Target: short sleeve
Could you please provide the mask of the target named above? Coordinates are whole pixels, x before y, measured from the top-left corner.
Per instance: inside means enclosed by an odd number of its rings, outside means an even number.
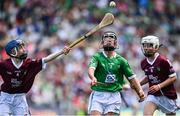
[[[163,66],[167,72],[169,77],[173,77],[177,75],[176,74],[171,62],[167,59],[165,61],[164,59]]]
[[[46,69],[47,63],[44,62],[44,58],[42,58],[42,69]]]
[[[34,71],[35,69],[35,72],[38,72],[43,69],[43,60],[41,59],[29,59],[29,60],[31,63],[31,68],[32,66]]]
[[[125,76],[129,79],[133,79],[136,75],[134,74],[132,69],[129,64],[127,60],[124,59],[122,63],[122,69]]]
[[[97,56],[96,55],[92,56],[92,57],[89,64],[89,68],[93,68],[96,69],[98,63]]]

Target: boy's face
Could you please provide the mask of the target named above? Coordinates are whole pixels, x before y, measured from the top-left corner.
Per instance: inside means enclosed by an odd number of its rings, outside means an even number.
[[[16,54],[16,58],[17,57],[20,59],[26,59],[28,52],[26,47],[24,43],[20,44],[19,46],[12,49],[12,54]]]
[[[103,37],[103,41],[102,39],[103,43],[103,47],[105,51],[113,51],[116,47],[116,39],[115,35],[111,34],[107,35],[109,34],[105,34]]]
[[[103,46],[107,46],[106,45],[110,46],[114,46],[115,44],[115,39],[110,37],[107,37],[103,39],[104,43],[103,41]]]
[[[154,56],[154,55],[157,51],[159,49],[155,48],[154,49],[153,43],[144,43],[143,42],[142,47],[144,51],[144,55],[147,57],[151,57]]]

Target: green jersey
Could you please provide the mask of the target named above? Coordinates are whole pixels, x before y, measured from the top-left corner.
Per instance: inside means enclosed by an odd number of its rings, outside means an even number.
[[[122,90],[122,88],[125,82],[124,80],[124,76],[125,76],[129,79],[134,78],[134,74],[127,61],[127,60],[118,54],[117,53],[112,57],[107,57],[105,53],[106,52],[98,52],[94,54],[89,64],[89,68],[94,68],[95,70],[94,75],[97,79],[98,83],[99,81],[100,83],[95,85],[91,87],[92,90],[99,91],[103,91],[114,92]],[[106,84],[101,84],[104,83]]]

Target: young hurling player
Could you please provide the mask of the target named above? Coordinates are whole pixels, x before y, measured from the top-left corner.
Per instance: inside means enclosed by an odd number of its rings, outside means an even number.
[[[120,114],[121,102],[120,92],[122,89],[124,82],[124,74],[127,78],[131,85],[132,84],[141,100],[143,100],[145,96],[143,91],[138,82],[135,78],[136,77],[129,65],[126,59],[124,58],[116,52],[114,51],[117,47],[117,38],[115,33],[110,31],[108,31],[103,34],[101,43],[104,50],[103,52],[98,52],[94,54],[89,65],[88,73],[91,80],[91,86],[92,92],[89,98],[89,102],[88,111],[90,115],[103,115],[101,114],[109,115]]]
[[[168,59],[158,53],[159,46],[159,38],[155,36],[145,36],[147,37],[143,37],[141,41],[142,49],[143,52],[146,58],[141,62],[141,67],[144,72],[146,76],[140,83],[142,85],[149,83],[149,88],[148,95],[145,101],[144,112],[144,116],[152,116],[156,109],[160,109],[163,113],[166,113],[166,115],[175,115],[178,108],[176,104],[177,95],[176,92],[175,88],[173,84],[175,82],[176,78],[176,74],[174,70],[172,65]]]
[[[41,59],[33,59],[27,58],[28,51],[26,49],[25,42],[19,39],[15,39],[17,40],[11,40],[5,47],[6,52],[10,57],[11,58],[4,61],[0,61],[0,76],[1,74],[3,80],[3,84],[1,85],[0,102],[0,114],[1,116],[12,115],[30,115],[26,98],[25,94],[29,91],[33,84],[35,77],[39,71],[40,72],[45,66],[45,64],[53,60],[59,56],[63,54],[67,54],[68,53],[70,49],[69,48],[65,46],[65,48],[56,53],[50,55]]]

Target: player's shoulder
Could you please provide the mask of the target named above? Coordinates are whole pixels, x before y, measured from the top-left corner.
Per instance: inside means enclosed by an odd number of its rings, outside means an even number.
[[[6,69],[6,67],[8,67],[12,65],[12,63],[11,59],[7,59],[0,61],[0,68],[2,69]]]
[[[127,62],[127,59],[125,58],[120,54],[116,52],[116,58],[119,60]]]
[[[172,64],[170,60],[166,57],[162,55],[159,55],[158,59],[158,63],[159,62],[164,66],[168,66],[166,65],[172,66]]]
[[[141,65],[146,63],[148,61],[146,60],[148,59],[144,58],[140,61],[141,63]]]
[[[121,58],[125,59],[120,53],[116,52],[116,58]]]
[[[147,58],[146,57],[142,59],[141,58],[140,65],[143,70],[145,66],[148,65]]]
[[[27,63],[33,62],[32,61],[32,59],[31,58],[27,58],[23,61]]]
[[[169,59],[166,57],[162,55],[159,55],[158,60],[160,60],[162,62],[167,62]]]
[[[97,52],[92,56],[97,57],[101,57],[103,54],[103,52],[99,51]]]
[[[29,64],[30,63],[39,61],[40,59],[28,58],[23,61],[27,64]]]
[[[11,62],[11,59],[7,59],[3,60],[0,60],[0,65],[7,64]]]

